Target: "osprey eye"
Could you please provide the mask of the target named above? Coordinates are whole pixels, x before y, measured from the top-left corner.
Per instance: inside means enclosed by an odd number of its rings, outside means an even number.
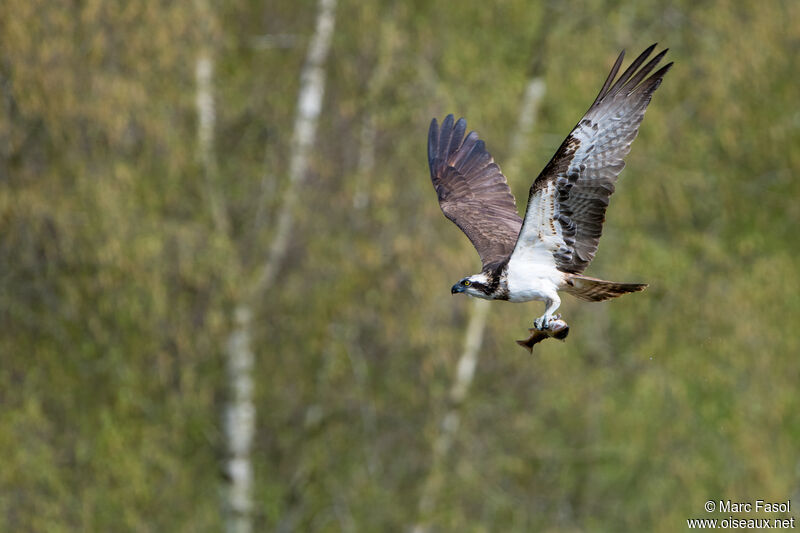
[[[466,281],[463,281],[463,285],[466,286],[470,286],[471,284],[472,283],[468,280],[464,280]]]

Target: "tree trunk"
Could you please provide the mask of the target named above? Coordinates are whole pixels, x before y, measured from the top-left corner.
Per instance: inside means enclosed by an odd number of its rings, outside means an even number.
[[[318,118],[321,110],[325,84],[324,67],[328,55],[335,19],[336,0],[319,0],[315,32],[311,41],[304,66],[301,73],[301,82],[290,157],[289,181],[277,219],[273,240],[256,286],[258,292],[272,282],[287,251],[294,222],[294,211],[297,201],[298,187],[305,178],[309,162],[309,153],[315,139]]]
[[[226,443],[225,471],[228,482],[225,492],[226,530],[232,533],[249,533],[252,529],[252,470],[250,454],[255,427],[255,407],[253,403],[253,386],[252,373],[254,358],[252,343],[252,320],[254,304],[267,285],[273,282],[288,248],[292,230],[298,188],[307,174],[310,150],[314,142],[324,91],[324,67],[328,54],[333,31],[336,0],[319,0],[316,25],[301,74],[300,89],[290,156],[289,182],[277,218],[277,224],[272,243],[261,270],[261,275],[253,286],[242,288],[240,301],[234,312],[233,328],[224,347],[229,385],[229,400],[224,411],[224,427]]]
[[[253,387],[252,372],[254,357],[251,344],[251,324],[252,316],[249,306],[245,304],[238,307],[235,311],[233,332],[229,335],[225,350],[225,358],[228,381],[229,395],[223,416],[223,428],[227,446],[226,452],[225,471],[228,484],[225,491],[224,501],[225,515],[225,530],[231,533],[249,533],[252,528],[251,520],[252,508],[251,490],[253,477],[250,454],[255,427],[255,407],[252,399]]]
[[[253,355],[250,343],[250,327],[251,313],[245,305],[235,310],[234,331],[229,335],[224,351],[228,382],[229,396],[223,412],[223,432],[226,443],[226,457],[224,467],[227,483],[223,492],[223,504],[226,531],[234,533],[248,533],[251,529],[250,517],[252,506],[250,495],[253,475],[250,460],[250,451],[254,426],[255,410],[252,400],[252,377]],[[201,50],[196,61],[196,104],[198,119],[198,140],[199,156],[204,176],[208,201],[216,230],[227,236],[227,226],[220,201],[215,188],[216,161],[213,146],[216,119],[213,92],[213,61],[209,50]]]

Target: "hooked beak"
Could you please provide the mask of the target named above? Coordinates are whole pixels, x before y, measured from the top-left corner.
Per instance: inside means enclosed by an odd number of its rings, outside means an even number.
[[[461,287],[460,282],[452,286],[451,290],[451,294],[455,294],[459,293],[464,292],[463,286],[462,285]]]

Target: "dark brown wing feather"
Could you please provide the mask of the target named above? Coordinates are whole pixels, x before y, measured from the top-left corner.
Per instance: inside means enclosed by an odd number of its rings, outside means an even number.
[[[619,56],[595,101],[546,166],[531,187],[525,221],[520,238],[520,247],[532,240],[534,231],[550,237],[551,249],[558,268],[564,272],[580,273],[588,266],[596,253],[610,196],[615,191],[615,183],[625,164],[623,158],[629,151],[650,100],[672,63],[666,65],[647,78],[667,51],[661,52],[645,65],[639,68],[654,50],[655,44],[646,50],[614,81],[622,63],[624,51]],[[528,216],[534,212],[541,212],[543,204],[558,226],[554,233],[544,225],[556,228],[539,216]]]
[[[475,132],[471,132],[464,138],[467,123],[463,118],[454,123],[454,115],[448,115],[439,127],[435,118],[431,123],[428,139],[428,156],[432,182],[437,193],[440,206],[445,216],[456,224],[468,237],[480,255],[484,270],[490,269],[507,259],[514,248],[522,222],[517,211],[515,201],[505,177]]]

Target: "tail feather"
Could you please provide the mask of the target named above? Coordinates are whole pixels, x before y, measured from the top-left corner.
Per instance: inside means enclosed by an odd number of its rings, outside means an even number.
[[[571,275],[566,282],[566,286],[563,290],[585,301],[603,301],[621,296],[628,293],[642,291],[648,286],[647,284],[629,283],[620,283],[598,279],[580,275]]]

